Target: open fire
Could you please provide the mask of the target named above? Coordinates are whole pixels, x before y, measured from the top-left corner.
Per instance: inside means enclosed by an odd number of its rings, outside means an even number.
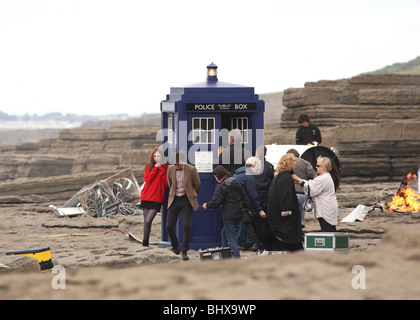
[[[409,186],[411,179],[413,179],[418,182],[416,174],[408,173],[401,185],[399,190],[397,193],[387,205],[387,209],[391,211],[410,212],[416,212],[420,211],[420,196],[416,190]]]

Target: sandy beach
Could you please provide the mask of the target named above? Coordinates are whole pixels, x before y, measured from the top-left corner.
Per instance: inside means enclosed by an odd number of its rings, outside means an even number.
[[[0,299],[9,299],[182,299],[396,299],[420,299],[420,291],[416,279],[420,279],[420,213],[399,213],[376,210],[369,213],[364,220],[351,223],[339,223],[337,230],[349,234],[349,253],[303,251],[296,253],[261,255],[248,251],[241,251],[242,258],[238,261],[229,259],[202,261],[198,251],[189,250],[190,261],[184,261],[167,249],[152,245],[147,248],[136,242],[125,239],[128,231],[141,238],[143,223],[142,215],[99,218],[84,216],[73,218],[58,218],[42,197],[26,197],[26,203],[9,205],[4,197],[1,202],[0,262],[10,268],[0,268]],[[347,185],[343,183],[338,196],[340,208],[339,220],[347,216],[358,203],[368,205],[375,202],[375,194],[386,188],[396,191],[400,183],[392,183],[372,185]],[[22,255],[5,255],[8,250],[50,246],[54,266],[61,268],[54,271],[40,272],[38,260]],[[319,232],[319,226],[312,213],[306,213],[304,232]],[[159,215],[154,220],[150,242],[159,243],[161,235],[161,219]]]

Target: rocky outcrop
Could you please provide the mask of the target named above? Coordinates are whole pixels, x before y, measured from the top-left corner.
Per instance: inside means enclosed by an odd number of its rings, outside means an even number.
[[[294,144],[296,130],[298,126],[296,120],[299,114],[308,113],[312,123],[318,126],[321,130],[323,138],[322,146],[335,147],[340,153],[339,157],[343,176],[347,181],[356,180],[380,181],[395,180],[400,180],[410,171],[416,171],[420,164],[420,76],[414,75],[363,75],[347,79],[332,81],[322,81],[306,83],[304,88],[290,88],[284,92],[283,103],[286,108],[282,115],[282,123],[270,124],[266,127],[265,143]]]
[[[148,162],[151,149],[157,144],[156,135],[160,128],[159,126],[133,126],[131,127],[113,127],[109,129],[65,129],[60,132],[57,139],[44,139],[39,142],[23,143],[12,146],[1,146],[0,160],[3,164],[0,168],[0,180],[5,181],[11,181],[21,177],[31,178],[48,177],[93,172],[108,171],[113,168],[143,164]]]
[[[291,88],[286,90],[283,99],[283,104],[287,107],[282,116],[282,128],[296,127],[296,120],[299,113],[308,112],[313,122],[320,126],[332,126],[359,123],[379,123],[390,120],[403,120],[407,119],[420,121],[420,76],[412,75],[364,75],[349,79],[333,81],[323,81],[306,83],[304,88]]]

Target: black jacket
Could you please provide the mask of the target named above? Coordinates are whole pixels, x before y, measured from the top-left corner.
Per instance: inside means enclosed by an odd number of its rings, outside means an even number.
[[[308,145],[306,144],[311,143],[314,141],[318,142],[318,144],[322,142],[322,140],[321,133],[318,127],[310,123],[309,122],[309,126],[307,127],[300,126],[297,131],[296,134],[296,144],[299,145]]]
[[[213,195],[211,200],[206,204],[207,208],[214,209],[219,208],[217,207],[222,206],[222,219],[225,220],[240,218],[242,218],[243,213],[240,207],[245,206],[249,208],[253,208],[242,186],[235,178],[231,177],[225,177],[217,184]]]
[[[294,183],[292,178],[290,172],[280,172],[274,179],[270,187],[268,198],[268,207],[267,218],[270,225],[275,236],[284,242],[293,244],[302,242],[303,238],[298,201],[295,191]],[[287,211],[291,211],[291,215],[282,216]]]
[[[268,195],[269,189],[274,177],[274,172],[275,170],[273,165],[267,161],[264,156],[264,158],[259,158],[262,167],[260,173],[255,175],[254,176],[257,188],[257,192],[259,197]]]

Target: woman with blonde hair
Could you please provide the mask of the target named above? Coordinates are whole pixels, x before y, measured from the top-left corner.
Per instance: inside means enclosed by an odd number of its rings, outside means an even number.
[[[322,232],[336,232],[336,228],[338,217],[338,204],[335,191],[338,189],[340,182],[340,177],[334,163],[327,157],[320,157],[317,158],[317,163],[316,168],[319,175],[313,180],[305,181],[307,180],[302,179],[295,175],[293,175],[293,179],[299,183],[303,188],[306,195],[309,189],[310,195],[313,199],[314,203],[314,213],[319,222]]]
[[[268,198],[268,206],[267,219],[272,229],[273,235],[273,250],[278,251],[294,251],[303,249],[302,242],[303,238],[298,201],[295,190],[294,183],[292,178],[293,170],[296,164],[293,154],[286,154],[281,157],[276,169],[277,174],[270,187]]]

